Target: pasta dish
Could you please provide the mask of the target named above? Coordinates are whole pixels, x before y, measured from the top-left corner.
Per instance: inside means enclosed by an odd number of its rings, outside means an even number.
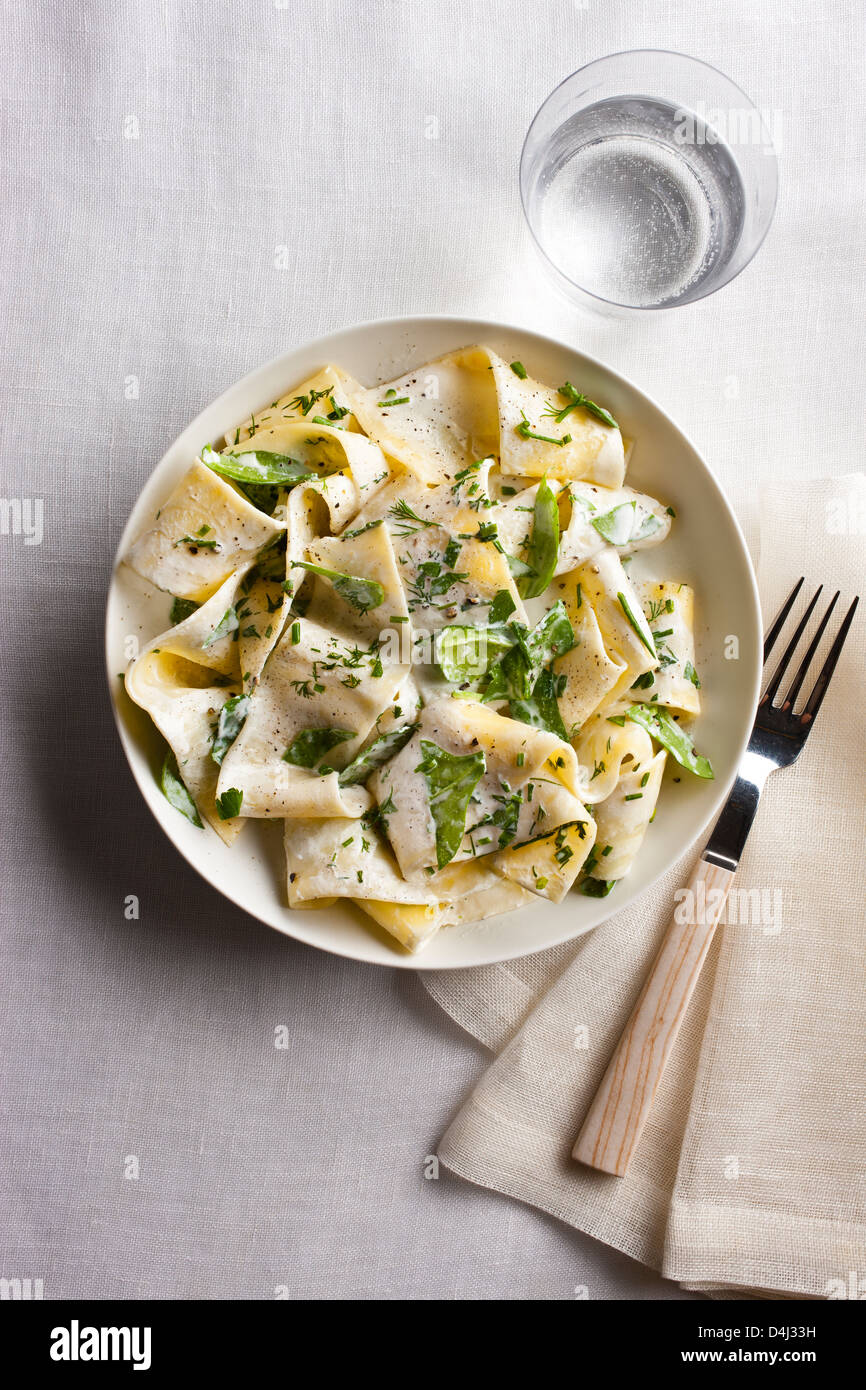
[[[610,412],[568,381],[551,388],[481,345],[448,354],[385,385],[365,388],[338,367],[329,365],[202,451],[125,556],[125,564],[166,595],[165,628],[143,647],[125,674],[126,691],[150,716],[166,743],[161,788],[179,814],[233,846],[249,818],[280,820],[284,827],[287,906],[310,909],[348,898],[412,952],[445,926],[475,922],[570,892],[605,897],[628,872],[655,816],[664,773],[713,777],[688,728],[701,709],[692,589],[676,578],[632,578],[634,554],[663,544],[676,520],[674,509],[624,482],[631,448]]]

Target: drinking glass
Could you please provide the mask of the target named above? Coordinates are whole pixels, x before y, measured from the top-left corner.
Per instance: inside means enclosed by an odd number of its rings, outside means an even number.
[[[659,50],[637,50],[615,54],[590,63],[563,81],[542,104],[527,133],[520,162],[520,185],[523,208],[536,246],[559,287],[576,302],[605,312],[652,311],[689,303],[715,292],[741,272],[760,248],[772,220],[777,195],[778,165],[770,129],[777,117],[760,112],[734,83],[710,65],[681,54]]]

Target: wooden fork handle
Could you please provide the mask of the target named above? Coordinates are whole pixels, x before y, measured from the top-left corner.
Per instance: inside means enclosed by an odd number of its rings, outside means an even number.
[[[692,875],[688,891],[680,901],[651,970],[589,1110],[572,1153],[573,1157],[593,1168],[623,1177],[638,1143],[669,1056],[726,901],[734,873],[701,859]]]

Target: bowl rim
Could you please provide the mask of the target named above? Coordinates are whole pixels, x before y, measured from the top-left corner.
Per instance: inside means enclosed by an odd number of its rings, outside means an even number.
[[[143,483],[123,527],[114,554],[106,597],[104,632],[105,671],[114,724],[132,777],[156,823],[174,848],[207,884],[254,920],[299,943],[336,956],[376,966],[421,971],[444,971],[500,964],[567,944],[631,907],[638,898],[644,895],[680,860],[688,854],[723,807],[735,778],[750,736],[759,699],[763,667],[761,606],[755,571],[740,523],[713,469],[696,446],[662,406],[626,376],[601,359],[548,334],[499,320],[438,313],[400,315],[360,321],[298,344],[256,366],[205,406],[170,443]],[[286,907],[286,927],[279,927],[261,916],[229,888],[214,883],[163,822],[151,803],[144,778],[130,753],[137,743],[123,723],[111,657],[111,610],[118,567],[139,525],[132,526],[144,490],[185,435],[194,432],[203,418],[291,356],[312,352],[320,344],[328,344],[327,356],[333,358],[341,337],[429,323],[454,325],[455,331],[468,331],[471,336],[454,345],[454,349],[471,341],[483,341],[485,333],[512,334],[584,359],[632,392],[641,404],[658,412],[701,466],[738,543],[749,590],[756,637],[755,649],[751,654],[753,674],[748,720],[742,728],[731,775],[722,783],[708,810],[698,817],[688,837],[679,844],[676,856],[668,859],[646,883],[610,906],[610,899],[598,899],[600,914],[592,925],[545,943],[465,961],[437,961],[420,955],[395,955],[393,960],[374,959],[348,941],[343,949],[317,939],[315,932],[305,930],[300,920],[292,926],[292,910]]]

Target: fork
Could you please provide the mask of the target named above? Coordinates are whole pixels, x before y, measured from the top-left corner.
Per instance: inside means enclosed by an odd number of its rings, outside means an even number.
[[[623,1177],[637,1146],[667,1062],[726,901],[768,775],[797,761],[821,706],[857,608],[856,596],[851,604],[803,708],[796,714],[793,710],[840,594],[835,593],[781,702],[774,703],[823,590],[821,586],[811,600],[760,699],[752,732],[731,792],[691,878],[688,890],[672,921],[586,1117],[573,1151],[573,1157],[592,1168]],[[783,605],[764,641],[764,666],[784,628],[805,580],[800,579]]]

